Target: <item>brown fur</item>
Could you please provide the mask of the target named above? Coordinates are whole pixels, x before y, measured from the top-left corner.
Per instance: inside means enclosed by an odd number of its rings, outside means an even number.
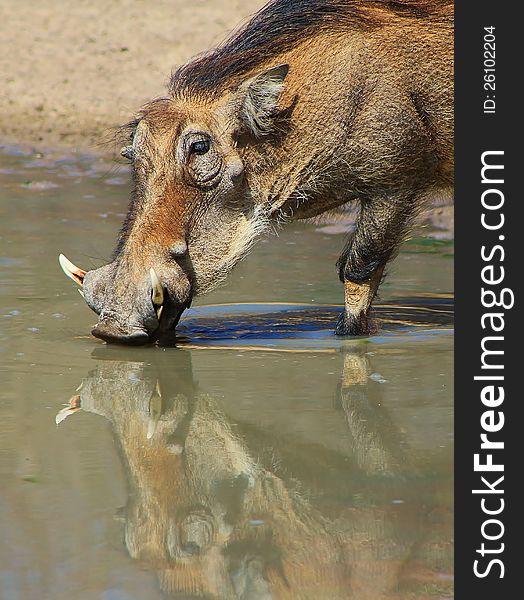
[[[244,26],[237,31],[220,46],[178,69],[171,78],[170,89],[173,95],[178,95],[189,89],[191,93],[200,92],[204,95],[218,95],[240,78],[265,64],[269,60],[294,48],[303,40],[311,38],[324,32],[335,33],[350,30],[368,31],[387,25],[390,20],[397,16],[415,19],[429,19],[435,24],[449,24],[452,19],[452,2],[448,0],[401,0],[396,2],[387,0],[277,0],[269,3]]]
[[[218,284],[264,231],[281,222],[314,216],[351,201],[358,201],[361,207],[356,228],[338,262],[340,279],[352,286],[353,305],[347,304],[336,330],[340,335],[368,333],[367,313],[386,263],[395,256],[423,199],[436,190],[453,186],[453,51],[452,6],[449,2],[409,1],[404,2],[317,0],[305,3],[300,0],[275,0],[221,47],[180,68],[171,79],[169,96],[146,105],[134,123],[132,151],[135,179],[135,193],[112,264],[86,275],[86,301],[102,318],[95,335],[114,341],[114,331],[143,331],[143,340],[160,339],[172,330],[191,299]],[[156,320],[149,300],[147,273],[151,267],[157,272],[169,298],[161,321]],[[170,249],[179,242],[188,245],[187,255],[174,259]],[[191,150],[203,138],[211,145],[202,155]]]

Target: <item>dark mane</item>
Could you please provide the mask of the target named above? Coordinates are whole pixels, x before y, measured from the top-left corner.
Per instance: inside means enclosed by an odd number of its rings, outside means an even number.
[[[235,32],[222,44],[215,49],[200,56],[179,68],[171,77],[169,88],[174,95],[188,90],[195,93],[202,92],[209,94],[222,91],[224,87],[234,84],[237,78],[282,52],[289,50],[306,38],[334,26],[341,25],[362,29],[378,27],[384,23],[383,12],[414,18],[425,18],[432,17],[436,20],[450,20],[449,11],[442,12],[443,8],[452,6],[452,0],[273,0],[264,7],[245,25]]]

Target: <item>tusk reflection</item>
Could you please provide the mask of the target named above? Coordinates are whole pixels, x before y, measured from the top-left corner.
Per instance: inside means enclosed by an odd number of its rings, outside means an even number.
[[[149,419],[146,437],[148,440],[152,438],[155,433],[157,426],[159,420],[162,414],[162,397],[160,392],[159,383],[157,382],[155,389],[151,397],[149,404]]]
[[[71,397],[69,401],[65,406],[66,407],[62,409],[56,414],[55,421],[57,426],[69,416],[81,410],[81,403],[80,394],[76,394]],[[81,383],[77,391],[81,389],[82,385]]]

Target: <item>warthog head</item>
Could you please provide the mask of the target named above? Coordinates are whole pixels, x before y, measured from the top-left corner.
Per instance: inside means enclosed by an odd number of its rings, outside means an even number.
[[[133,163],[134,191],[112,262],[100,268],[84,272],[61,255],[60,263],[67,275],[83,286],[83,295],[89,307],[99,315],[99,321],[92,331],[93,335],[109,342],[143,344],[164,338],[173,331],[182,313],[190,304],[194,296],[215,286],[245,254],[257,236],[266,228],[270,211],[267,200],[255,192],[262,167],[247,158],[259,144],[268,144],[274,130],[278,104],[288,66],[279,65],[240,82],[231,89],[208,95],[173,92],[170,97],[157,99],[146,105],[130,127],[130,144],[120,152]]]

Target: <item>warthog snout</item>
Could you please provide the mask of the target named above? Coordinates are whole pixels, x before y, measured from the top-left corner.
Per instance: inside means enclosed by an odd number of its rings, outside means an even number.
[[[137,345],[166,340],[171,336],[182,313],[190,304],[191,297],[189,280],[181,269],[155,261],[155,266],[147,267],[143,265],[133,268],[124,260],[120,258],[105,266],[87,272],[77,267],[61,254],[60,264],[66,275],[81,286],[80,292],[88,305],[99,317],[98,322],[92,330],[92,335],[109,343],[119,343]]]

